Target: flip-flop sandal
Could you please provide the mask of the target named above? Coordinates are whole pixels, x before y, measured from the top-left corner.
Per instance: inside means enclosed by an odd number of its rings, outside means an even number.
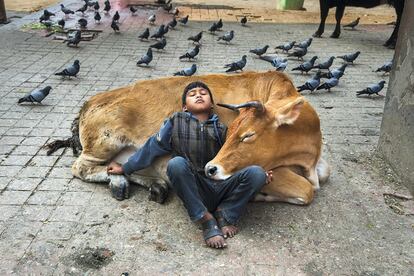
[[[204,240],[206,241],[210,238],[214,237],[215,236],[222,236],[223,238],[223,234],[219,227],[217,225],[217,221],[213,218],[211,219],[206,221],[202,223],[203,235]]]

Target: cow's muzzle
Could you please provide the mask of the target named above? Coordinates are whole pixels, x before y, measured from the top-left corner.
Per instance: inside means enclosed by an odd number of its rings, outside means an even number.
[[[224,174],[224,172],[223,168],[219,165],[211,164],[212,163],[207,163],[204,170],[206,175],[207,176],[212,179],[217,180],[223,180],[229,177],[230,177],[230,175]]]

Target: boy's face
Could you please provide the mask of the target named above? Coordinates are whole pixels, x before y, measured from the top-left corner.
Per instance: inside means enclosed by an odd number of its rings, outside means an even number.
[[[188,91],[186,95],[186,103],[183,110],[187,110],[192,113],[205,113],[203,112],[209,113],[211,109],[212,105],[211,97],[210,96],[209,92],[205,89],[200,87],[196,87]]]

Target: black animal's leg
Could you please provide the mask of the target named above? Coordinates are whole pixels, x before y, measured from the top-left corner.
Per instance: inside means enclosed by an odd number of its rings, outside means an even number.
[[[339,38],[340,34],[340,30],[341,24],[340,26],[341,20],[342,18],[344,13],[345,7],[345,5],[341,4],[339,4],[336,9],[335,17],[336,19],[336,26],[334,31],[331,35],[330,37],[333,38]]]
[[[313,37],[321,37],[324,32],[325,22],[329,12],[328,0],[319,0],[320,4],[320,15],[321,19],[320,24],[317,30],[313,35]]]
[[[397,18],[396,24],[392,34],[391,35],[389,39],[385,42],[384,46],[389,48],[394,49],[395,47],[398,35],[399,28],[402,15],[404,6],[404,0],[396,0],[394,4],[395,10],[396,10]]]

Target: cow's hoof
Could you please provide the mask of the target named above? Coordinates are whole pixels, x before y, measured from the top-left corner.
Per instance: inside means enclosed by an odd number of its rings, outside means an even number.
[[[330,37],[331,38],[339,38],[340,34],[336,33],[332,33]]]
[[[315,32],[312,36],[316,38],[321,38],[322,34],[323,33]]]
[[[123,176],[119,175],[110,175],[110,180],[109,187],[111,191],[112,196],[116,199],[119,200],[123,200],[129,198],[129,183],[127,179]]]
[[[168,194],[168,190],[167,186],[156,182],[154,182],[149,189],[150,193],[149,195],[149,199],[150,201],[154,201],[161,204],[166,200]]]

